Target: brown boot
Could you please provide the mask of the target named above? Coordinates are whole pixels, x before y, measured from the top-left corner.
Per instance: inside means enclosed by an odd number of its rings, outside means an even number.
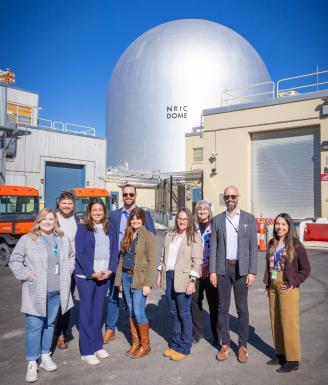
[[[138,328],[140,337],[140,346],[139,348],[134,355],[131,355],[131,358],[140,358],[144,356],[150,352],[151,350],[150,346],[149,333],[149,326],[148,322],[143,324],[138,324]]]
[[[134,354],[139,349],[140,343],[139,337],[138,333],[136,320],[133,318],[129,318],[130,324],[130,328],[132,339],[132,343],[130,349],[127,351],[125,353],[126,356],[130,356]]]
[[[111,340],[115,339],[115,331],[109,328],[105,328],[104,337],[103,335],[103,340],[104,344],[106,344],[110,342]]]
[[[58,338],[57,336],[56,347],[57,348],[61,350],[64,350],[68,348],[68,346],[67,342],[65,342],[64,336],[59,336]]]

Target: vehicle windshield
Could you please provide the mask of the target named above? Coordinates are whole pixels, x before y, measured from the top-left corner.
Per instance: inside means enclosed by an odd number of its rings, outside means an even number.
[[[87,209],[90,199],[92,199],[95,197],[83,197],[79,198],[76,198],[75,203],[75,210],[77,214],[80,213],[84,213],[88,210]],[[102,199],[108,210],[109,204],[109,198],[107,197],[98,197]]]
[[[38,212],[38,197],[32,196],[0,196],[0,214],[15,213],[34,213]]]

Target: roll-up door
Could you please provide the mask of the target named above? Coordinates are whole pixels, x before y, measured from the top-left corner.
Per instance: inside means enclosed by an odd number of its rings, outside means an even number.
[[[77,187],[85,187],[85,167],[82,165],[70,164],[55,162],[46,162],[45,175],[45,207],[56,208],[56,199],[62,191],[66,190],[70,190]]]
[[[311,127],[299,129],[283,130],[252,134],[252,156],[251,160],[252,172],[252,211],[256,217],[262,214],[266,217],[274,217],[281,212],[287,212],[294,218],[301,218],[321,216],[320,175],[320,128]]]

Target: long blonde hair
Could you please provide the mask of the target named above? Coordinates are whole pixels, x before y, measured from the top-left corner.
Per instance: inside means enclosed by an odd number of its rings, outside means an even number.
[[[38,239],[41,235],[40,222],[45,219],[46,216],[50,213],[54,214],[55,222],[53,233],[56,235],[61,237],[65,234],[60,230],[60,228],[57,216],[55,210],[54,210],[50,208],[43,208],[38,214],[34,223],[33,224],[31,233],[32,235],[32,239],[34,240]]]

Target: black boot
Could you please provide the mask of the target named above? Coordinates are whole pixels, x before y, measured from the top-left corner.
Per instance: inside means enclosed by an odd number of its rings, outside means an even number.
[[[286,363],[280,367],[277,371],[279,373],[288,373],[292,371],[295,371],[299,369],[299,361],[286,361]]]
[[[285,355],[279,354],[277,354],[275,358],[272,359],[267,362],[268,365],[279,365],[283,366],[286,362],[286,360]]]

